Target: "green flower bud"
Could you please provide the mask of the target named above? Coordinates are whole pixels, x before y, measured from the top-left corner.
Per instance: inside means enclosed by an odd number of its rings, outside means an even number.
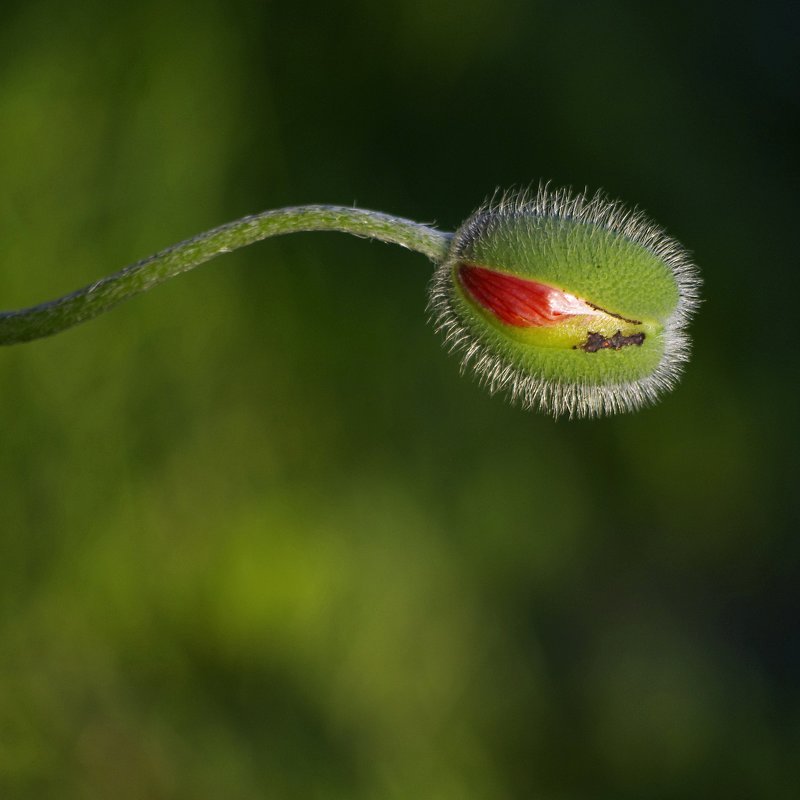
[[[504,390],[525,406],[572,417],[593,416],[634,410],[655,401],[661,393],[674,386],[690,353],[686,327],[699,302],[700,277],[686,250],[636,210],[631,211],[597,193],[593,198],[540,187],[537,195],[510,194],[479,209],[455,233],[447,256],[437,267],[431,286],[429,307],[449,347],[463,353],[463,366],[471,367],[492,392]]]

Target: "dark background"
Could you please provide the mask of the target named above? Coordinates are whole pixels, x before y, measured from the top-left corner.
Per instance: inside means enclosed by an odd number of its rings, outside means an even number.
[[[599,189],[643,208],[693,251],[705,279],[704,304],[692,329],[695,351],[681,386],[653,409],[609,420],[568,422],[520,411],[462,378],[425,319],[429,264],[419,255],[334,234],[301,234],[240,250],[57,338],[0,350],[0,795],[4,798],[545,798],[795,798],[800,784],[800,554],[798,485],[798,11],[790,2],[442,2],[60,2],[43,0],[8,6],[0,19],[0,308],[16,308],[54,297],[201,230],[258,210],[297,203],[353,203],[453,228],[495,188],[540,181]]]

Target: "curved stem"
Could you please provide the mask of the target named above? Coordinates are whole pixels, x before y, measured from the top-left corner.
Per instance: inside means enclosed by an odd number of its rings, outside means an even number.
[[[186,240],[63,297],[28,308],[0,313],[0,345],[20,343],[51,335],[93,318],[123,301],[217,256],[272,236],[304,231],[338,231],[400,245],[425,255],[436,264],[445,258],[452,235],[409,220],[378,212],[346,207],[316,205],[278,209],[242,218]]]

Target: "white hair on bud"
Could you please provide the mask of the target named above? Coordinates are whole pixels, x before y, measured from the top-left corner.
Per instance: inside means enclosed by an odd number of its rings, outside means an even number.
[[[504,392],[525,408],[537,408],[554,416],[591,417],[632,411],[653,403],[662,394],[675,386],[690,355],[690,345],[686,328],[700,302],[699,292],[702,282],[688,252],[638,208],[631,209],[599,192],[591,196],[566,189],[549,190],[548,184],[541,184],[537,191],[499,191],[468,219],[453,238],[449,255],[438,267],[432,279],[428,309],[437,330],[441,332],[448,350],[462,353],[461,371],[471,368],[490,393]],[[678,288],[679,300],[670,317],[664,323],[664,354],[653,372],[639,379],[614,383],[560,381],[524,371],[505,353],[466,325],[454,304],[453,268],[476,239],[484,235],[494,222],[512,219],[523,221],[527,219],[547,218],[588,224],[608,230],[648,250],[670,269]]]

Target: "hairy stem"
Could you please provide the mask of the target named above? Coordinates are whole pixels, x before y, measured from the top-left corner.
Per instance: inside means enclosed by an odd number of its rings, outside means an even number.
[[[423,254],[437,264],[445,259],[452,235],[412,221],[378,212],[353,208],[320,205],[283,208],[245,217],[179,243],[61,298],[24,309],[0,313],[0,345],[20,343],[51,335],[93,318],[121,302],[215,257],[272,236],[305,231],[338,231],[400,245]]]

